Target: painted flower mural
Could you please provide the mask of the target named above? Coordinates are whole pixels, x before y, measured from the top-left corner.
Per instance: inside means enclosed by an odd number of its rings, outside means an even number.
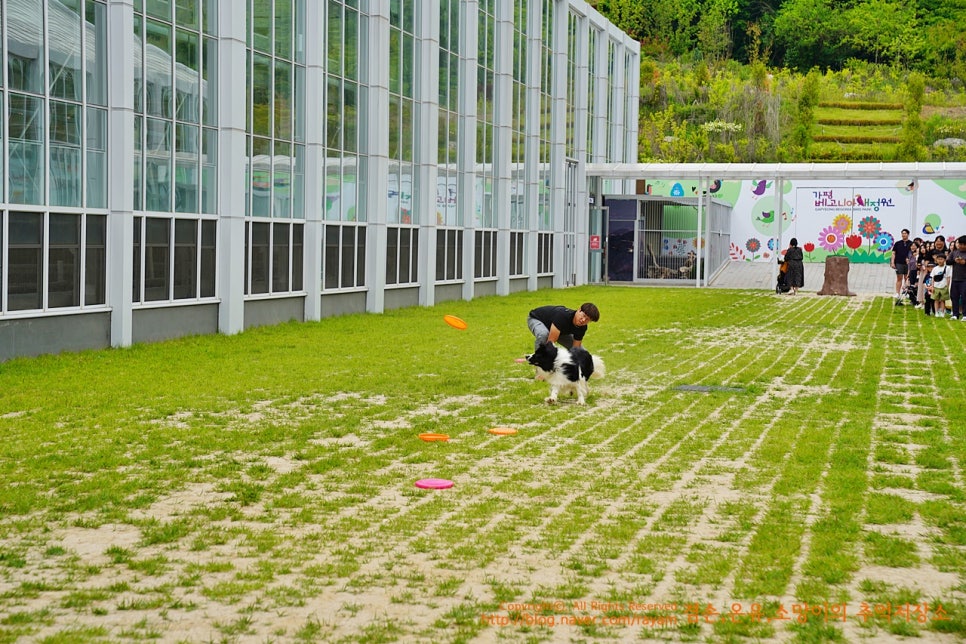
[[[827,251],[833,253],[843,246],[844,240],[844,236],[841,230],[834,226],[828,226],[821,231],[818,240],[819,245]]]
[[[834,218],[832,225],[840,231],[844,233],[849,232],[852,227],[852,219],[848,215],[844,214],[840,214]]]
[[[761,247],[761,242],[756,238],[749,238],[746,243],[746,248],[749,252],[754,253],[758,252]]]
[[[895,242],[893,236],[887,232],[882,232],[875,238],[874,244],[875,248],[881,253],[891,252]]]
[[[856,250],[862,246],[862,236],[853,234],[846,237],[845,240],[846,246],[851,249]]]

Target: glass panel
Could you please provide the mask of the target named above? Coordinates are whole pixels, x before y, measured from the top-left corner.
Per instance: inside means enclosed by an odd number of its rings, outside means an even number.
[[[304,203],[305,178],[305,146],[297,145],[294,148],[294,166],[291,183],[292,199],[292,205],[293,209],[292,216],[298,219],[306,219]]]
[[[172,141],[171,122],[155,119],[147,119],[147,136],[145,174],[145,210],[170,212],[171,208],[171,195],[172,189],[171,182]]]
[[[292,114],[293,110],[292,73],[292,64],[277,60],[275,64],[274,85],[274,137],[283,139],[292,140]]]
[[[107,32],[106,7],[103,3],[92,0],[86,0],[86,55],[87,103],[102,105],[107,105],[107,82],[108,78],[107,63]]]
[[[51,31],[51,38],[48,45],[49,87],[51,96],[81,101],[83,76],[81,48],[81,0],[60,0],[57,4],[56,22],[50,25]]]
[[[292,291],[301,291],[303,288],[304,239],[304,232],[303,225],[299,224],[295,224],[292,228]]]
[[[35,204],[40,205],[44,204],[44,181],[46,174],[44,164],[43,142],[44,138],[43,99],[15,94],[9,94],[9,179],[10,191],[9,198],[12,203]]]
[[[343,48],[343,31],[344,25],[342,17],[342,4],[336,0],[329,0],[328,7],[328,15],[327,68],[328,72],[334,74],[340,74],[342,70]]]
[[[142,284],[141,273],[142,241],[142,227],[143,217],[134,217],[133,240],[133,279],[132,283],[133,289],[133,302],[138,303],[142,301],[141,290]]]
[[[142,169],[142,147],[143,117],[135,114],[134,121],[134,146],[135,152],[133,158],[133,210],[143,210],[143,192]]]
[[[202,212],[206,214],[215,214],[217,201],[217,140],[218,134],[216,130],[204,129],[203,135],[201,193],[202,207]]]
[[[355,277],[355,262],[356,256],[354,252],[356,231],[359,230],[354,226],[346,226],[342,228],[342,237],[341,286],[345,288],[350,288],[356,286]]]
[[[306,9],[305,0],[296,0],[295,5],[295,19],[294,34],[295,62],[301,64],[305,63],[306,18]],[[311,0],[315,2],[319,0]]]
[[[205,34],[212,35],[216,34],[217,24],[217,19],[218,4],[219,0],[202,0],[202,29]]]
[[[3,134],[5,130],[4,124],[6,120],[6,111],[4,108],[4,94],[0,91],[0,150],[3,150]],[[0,153],[0,177],[3,177],[6,165],[4,156]],[[0,202],[5,201],[4,194],[4,181],[0,180]],[[2,228],[2,213],[0,213],[0,228]],[[0,244],[0,251],[4,247]],[[0,77],[2,77],[3,73],[0,73]],[[0,81],[0,86],[2,86],[2,81]]]
[[[145,238],[145,253],[144,271],[145,301],[170,300],[169,286],[170,274],[170,219],[147,217],[146,221]]]
[[[200,93],[200,43],[198,34],[178,30],[176,34],[176,43],[177,71],[175,115],[176,119],[197,123],[201,121]]]
[[[146,44],[144,49],[146,84],[146,112],[151,115],[160,116],[171,118],[173,114],[173,106],[174,92],[171,66],[172,38],[171,27],[148,19],[146,26]]]
[[[181,124],[176,124],[176,143],[175,196],[175,211],[197,213],[199,194],[198,177],[199,165],[198,160],[200,128]]]
[[[289,263],[290,225],[286,223],[274,223],[273,227],[272,278],[272,292],[276,293],[289,291]]]
[[[252,3],[252,11],[249,13],[252,18],[252,46],[256,49],[263,52],[268,53],[272,52],[272,26],[271,3],[263,0],[254,0]]]
[[[301,66],[294,67],[294,80],[292,113],[293,127],[293,140],[300,142],[305,142],[305,125],[306,111],[305,107],[306,103],[305,96],[305,68]]]
[[[278,218],[291,218],[291,144],[284,141],[275,141],[272,168],[272,216]]]
[[[345,79],[352,80],[358,81],[359,35],[359,16],[358,12],[347,8],[345,11],[345,32],[344,59]]]
[[[341,109],[342,89],[340,79],[333,75],[327,75],[326,99],[327,103],[326,120],[326,140],[329,148],[338,149],[342,149],[342,142],[341,140],[343,119]]]
[[[411,265],[412,239],[412,229],[399,229],[399,283],[407,283],[412,281],[410,273]]]
[[[202,73],[203,77],[201,88],[201,99],[203,115],[205,125],[217,125],[217,40],[207,37],[204,42],[204,49]]]
[[[359,150],[357,125],[359,120],[358,93],[359,86],[346,80],[344,100],[345,100],[344,111],[342,115],[343,123],[345,130],[345,138],[342,143],[346,152],[356,152]]]
[[[132,60],[134,80],[133,95],[134,93],[134,109],[135,113],[140,113],[144,112],[143,103],[144,84],[143,77],[143,68],[142,61],[143,57],[142,36],[142,20],[139,15],[135,15],[133,23],[134,41],[134,47],[138,55],[132,56]]]
[[[414,37],[408,34],[404,34],[402,42],[401,63],[401,93],[408,98],[414,98],[414,88],[415,44]]]
[[[171,13],[171,4],[170,0],[146,0],[146,11],[149,15],[166,20],[170,22],[172,18]]]
[[[212,220],[206,220],[201,222],[202,229],[201,268],[201,282],[200,297],[215,297],[215,291],[216,241],[216,222]]]
[[[251,164],[252,168],[251,187],[251,215],[267,217],[271,215],[272,163],[272,141],[268,139],[252,138],[252,157]]]
[[[9,89],[39,93],[43,93],[43,75],[44,71],[43,50],[43,36],[42,32],[43,22],[42,0],[23,0],[17,3],[18,26],[15,30],[8,25],[7,32],[8,41],[7,46],[8,83]]]
[[[386,269],[386,284],[399,284],[399,272],[398,268],[399,258],[399,229],[395,227],[389,227],[387,230],[387,246]]]
[[[356,228],[358,238],[356,248],[356,262],[357,272],[355,285],[360,287],[366,285],[366,264],[365,260],[366,254],[366,238],[367,230],[364,226]]]
[[[270,136],[272,132],[271,121],[272,81],[272,59],[266,56],[256,54],[252,58],[252,80],[251,84],[252,92],[252,133],[256,135]]]
[[[334,289],[339,287],[339,244],[340,240],[339,235],[340,228],[337,226],[330,225],[325,227],[324,234],[324,251],[323,272],[323,289]]]
[[[106,303],[106,216],[88,215],[86,219],[85,270],[85,305],[97,305]]]
[[[356,181],[356,165],[358,162],[358,157],[348,154],[342,157],[342,185],[343,219],[346,221],[363,221],[358,218],[358,210],[356,206],[359,202],[357,195],[359,194],[359,187]]]
[[[93,208],[106,208],[106,189],[107,185],[106,172],[106,141],[107,111],[90,107],[87,110],[87,129],[86,133],[87,161],[86,173],[87,199],[87,206]]]
[[[270,232],[269,223],[251,223],[251,294],[268,293],[269,281],[269,261],[270,249],[269,244]]]
[[[81,107],[75,104],[50,101],[50,161],[49,166],[50,178],[50,205],[82,207],[81,180],[82,176],[81,159]]]
[[[43,258],[43,214],[10,212],[9,217],[9,239],[8,258],[9,264],[8,311],[29,310],[42,308]]]
[[[80,237],[81,217],[77,215],[50,214],[49,219],[48,284],[48,308],[73,307],[80,305]]]
[[[401,52],[401,33],[397,30],[390,27],[389,56],[389,91],[394,94],[399,94],[401,86]]]
[[[402,104],[400,141],[401,153],[401,161],[413,161],[413,147],[414,137],[413,126],[414,120],[413,109],[413,101],[408,99],[403,99]]]
[[[293,58],[292,51],[292,0],[274,0],[275,22],[275,55],[284,58],[291,60]]]
[[[197,244],[198,222],[194,220],[175,219],[174,270],[174,299],[192,299],[197,297],[197,277],[198,259]]]
[[[176,22],[179,26],[188,27],[194,29],[198,29],[198,11],[199,5],[204,3],[197,0],[176,0]]]
[[[324,190],[323,217],[327,220],[338,220],[342,219],[342,209],[343,205],[340,160],[335,151],[329,151],[326,158],[326,165],[324,171]]]

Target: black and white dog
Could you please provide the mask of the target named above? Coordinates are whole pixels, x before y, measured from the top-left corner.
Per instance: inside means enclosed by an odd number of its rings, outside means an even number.
[[[578,404],[584,405],[588,389],[587,379],[604,377],[605,367],[602,359],[591,354],[580,346],[569,350],[549,343],[540,345],[535,353],[527,356],[527,362],[537,368],[537,379],[546,380],[550,386],[550,395],[545,401],[550,404],[556,403],[559,393],[576,394]]]

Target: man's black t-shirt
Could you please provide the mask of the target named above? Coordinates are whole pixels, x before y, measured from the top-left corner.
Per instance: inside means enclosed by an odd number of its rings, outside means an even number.
[[[893,250],[896,264],[908,264],[908,258],[912,244],[912,240],[900,240],[896,241],[892,250]]]
[[[573,321],[576,311],[563,306],[548,305],[531,310],[529,316],[535,318],[541,322],[550,330],[551,325],[555,325],[560,332],[560,335],[572,335],[575,341],[582,341],[588,326],[578,326],[574,325]]]

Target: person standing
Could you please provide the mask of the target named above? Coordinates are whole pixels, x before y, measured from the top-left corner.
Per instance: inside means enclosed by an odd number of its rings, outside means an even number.
[[[895,293],[897,306],[902,304],[902,295],[904,283],[909,270],[908,263],[909,254],[912,246],[912,242],[909,238],[910,231],[907,229],[902,229],[901,234],[901,239],[894,243],[890,260],[890,265],[896,273],[896,278]]]
[[[932,291],[931,296],[934,303],[934,310],[937,317],[946,317],[945,301],[950,298],[949,287],[950,283],[949,274],[953,271],[946,266],[945,259],[945,255],[939,254],[935,255],[936,265],[931,272],[931,283]]]
[[[804,271],[803,254],[802,250],[798,245],[797,238],[792,237],[789,243],[789,247],[785,253],[784,260],[788,267],[786,275],[787,281],[793,295],[797,293],[799,288],[804,287]]]
[[[946,276],[950,281],[950,298],[952,302],[952,317],[966,321],[966,234],[957,238],[956,243],[956,248],[948,254],[946,262],[952,269],[952,277]]]
[[[534,346],[535,351],[543,344],[557,342],[568,349],[581,346],[588,324],[599,320],[600,314],[597,306],[591,303],[585,303],[576,311],[563,306],[548,305],[536,308],[529,312],[527,323],[528,327],[535,337]]]

